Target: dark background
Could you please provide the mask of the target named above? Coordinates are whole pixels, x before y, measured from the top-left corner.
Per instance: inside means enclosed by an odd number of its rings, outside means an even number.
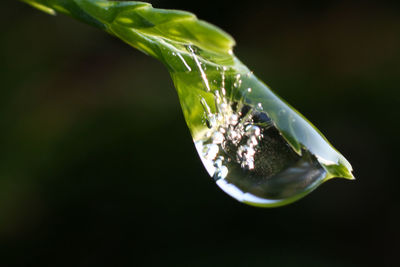
[[[400,6],[394,1],[319,1],[161,1],[151,1],[155,7],[189,10],[230,32],[238,44],[235,52],[257,75],[316,125],[353,165],[356,181],[336,179],[328,182],[300,201],[285,207],[273,209],[254,208],[237,202],[221,191],[208,176],[197,155],[185,124],[173,86],[166,69],[159,63],[100,31],[63,16],[51,17],[16,1],[1,2],[0,72],[0,266],[395,266],[399,259],[399,152]]]

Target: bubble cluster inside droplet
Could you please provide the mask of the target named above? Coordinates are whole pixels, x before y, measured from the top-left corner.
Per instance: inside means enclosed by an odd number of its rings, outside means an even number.
[[[233,161],[235,162],[245,170],[251,170],[255,168],[255,157],[259,147],[259,141],[263,138],[262,129],[255,123],[253,118],[255,110],[244,105],[243,103],[230,101],[226,96],[226,90],[222,88],[214,93],[216,112],[211,114],[210,108],[203,98],[201,102],[203,106],[206,119],[206,124],[209,129],[200,140],[195,143],[202,157],[203,162],[211,176],[217,179],[225,178],[229,171],[226,164]],[[238,75],[234,84],[235,87],[241,84],[240,76]],[[246,91],[251,92],[251,87]]]

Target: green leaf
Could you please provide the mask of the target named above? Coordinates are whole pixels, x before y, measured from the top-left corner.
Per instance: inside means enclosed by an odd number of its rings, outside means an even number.
[[[351,165],[326,139],[316,128],[297,111],[277,96],[244,65],[240,61],[233,53],[234,40],[227,33],[187,12],[152,8],[151,4],[140,2],[123,2],[98,0],[21,0],[50,14],[62,13],[104,30],[143,52],[158,59],[168,68],[175,85],[186,121],[200,156],[207,170],[221,188],[236,199],[255,206],[274,207],[290,203],[306,195],[322,183],[334,177],[353,178]]]

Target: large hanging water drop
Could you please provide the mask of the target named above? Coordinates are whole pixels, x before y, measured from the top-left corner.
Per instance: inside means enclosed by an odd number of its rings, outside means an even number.
[[[180,98],[182,108],[200,158],[207,171],[221,189],[239,201],[258,206],[272,207],[289,203],[304,196],[325,181],[335,176],[353,179],[350,165],[305,118],[278,97],[237,59],[233,57],[233,61],[226,65],[210,61],[205,58],[206,53],[197,47],[187,46],[187,53],[179,54],[182,68],[173,69],[171,73]],[[182,66],[196,66],[193,68],[184,68]]]

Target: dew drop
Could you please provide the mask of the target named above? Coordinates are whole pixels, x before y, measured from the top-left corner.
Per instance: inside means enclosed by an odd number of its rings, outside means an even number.
[[[265,113],[261,113],[252,108],[247,112],[251,114],[245,117],[234,112],[231,104],[228,108],[222,109],[225,113],[208,131],[212,132],[211,137],[206,134],[196,142],[199,154],[205,166],[214,166],[206,169],[215,180],[224,179],[224,181],[217,183],[224,191],[241,201],[262,205],[272,205],[305,190],[310,186],[325,177],[326,172],[318,163],[313,155],[305,151],[302,156],[295,153],[273,125],[270,119]]]
[[[241,202],[258,206],[269,207],[282,205],[295,201],[310,192],[323,182],[335,176],[351,178],[351,166],[321,135],[314,127],[297,112],[276,96],[243,65],[239,62],[232,66],[220,65],[216,67],[198,56],[198,49],[188,45],[187,50],[193,62],[185,62],[193,72],[171,73],[177,89],[186,121],[191,131],[197,151],[207,171],[221,189]]]

